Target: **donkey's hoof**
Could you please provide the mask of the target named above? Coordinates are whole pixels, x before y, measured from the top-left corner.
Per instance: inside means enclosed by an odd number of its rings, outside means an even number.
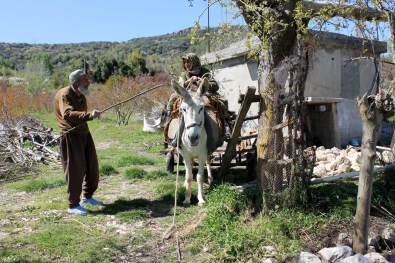
[[[198,206],[201,207],[203,207],[204,206],[206,202],[204,201],[202,202],[198,202]]]

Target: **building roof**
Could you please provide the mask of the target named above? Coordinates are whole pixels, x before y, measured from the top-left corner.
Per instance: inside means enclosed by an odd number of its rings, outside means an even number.
[[[366,50],[372,53],[373,49],[376,54],[381,54],[387,52],[387,43],[382,41],[372,41],[365,39],[351,36],[347,36],[342,34],[329,32],[320,31],[316,31],[310,30],[311,37],[322,47],[333,47],[349,49],[360,50]],[[238,42],[232,44],[227,48],[217,51],[205,54],[201,58],[202,64],[210,64],[215,63],[221,61],[228,60],[241,57],[246,55],[250,50],[259,45],[260,41],[258,37],[254,36],[249,39],[245,39]]]

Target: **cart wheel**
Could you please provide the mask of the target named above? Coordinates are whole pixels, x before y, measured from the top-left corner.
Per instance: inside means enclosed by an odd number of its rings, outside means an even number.
[[[174,155],[171,151],[167,153],[166,158],[166,171],[172,174],[174,173]]]

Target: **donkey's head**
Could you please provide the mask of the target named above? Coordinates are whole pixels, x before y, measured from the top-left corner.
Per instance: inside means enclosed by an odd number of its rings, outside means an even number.
[[[172,80],[172,86],[175,91],[184,99],[180,107],[184,120],[185,125],[185,129],[183,133],[183,137],[186,142],[190,146],[194,146],[198,145],[201,134],[204,129],[204,110],[205,104],[202,97],[204,93],[204,87],[208,81],[205,77],[201,82],[197,91],[195,92],[189,92],[178,84],[176,81]]]

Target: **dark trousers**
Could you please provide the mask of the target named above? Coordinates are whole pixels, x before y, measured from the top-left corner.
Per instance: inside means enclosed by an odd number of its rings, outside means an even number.
[[[62,164],[67,183],[67,190],[69,197],[69,207],[72,208],[78,206],[81,199],[81,193],[87,198],[91,198],[98,186],[99,178],[99,172],[97,156],[95,146],[92,137],[90,133],[84,134],[79,134],[67,133],[61,135],[61,156]]]

